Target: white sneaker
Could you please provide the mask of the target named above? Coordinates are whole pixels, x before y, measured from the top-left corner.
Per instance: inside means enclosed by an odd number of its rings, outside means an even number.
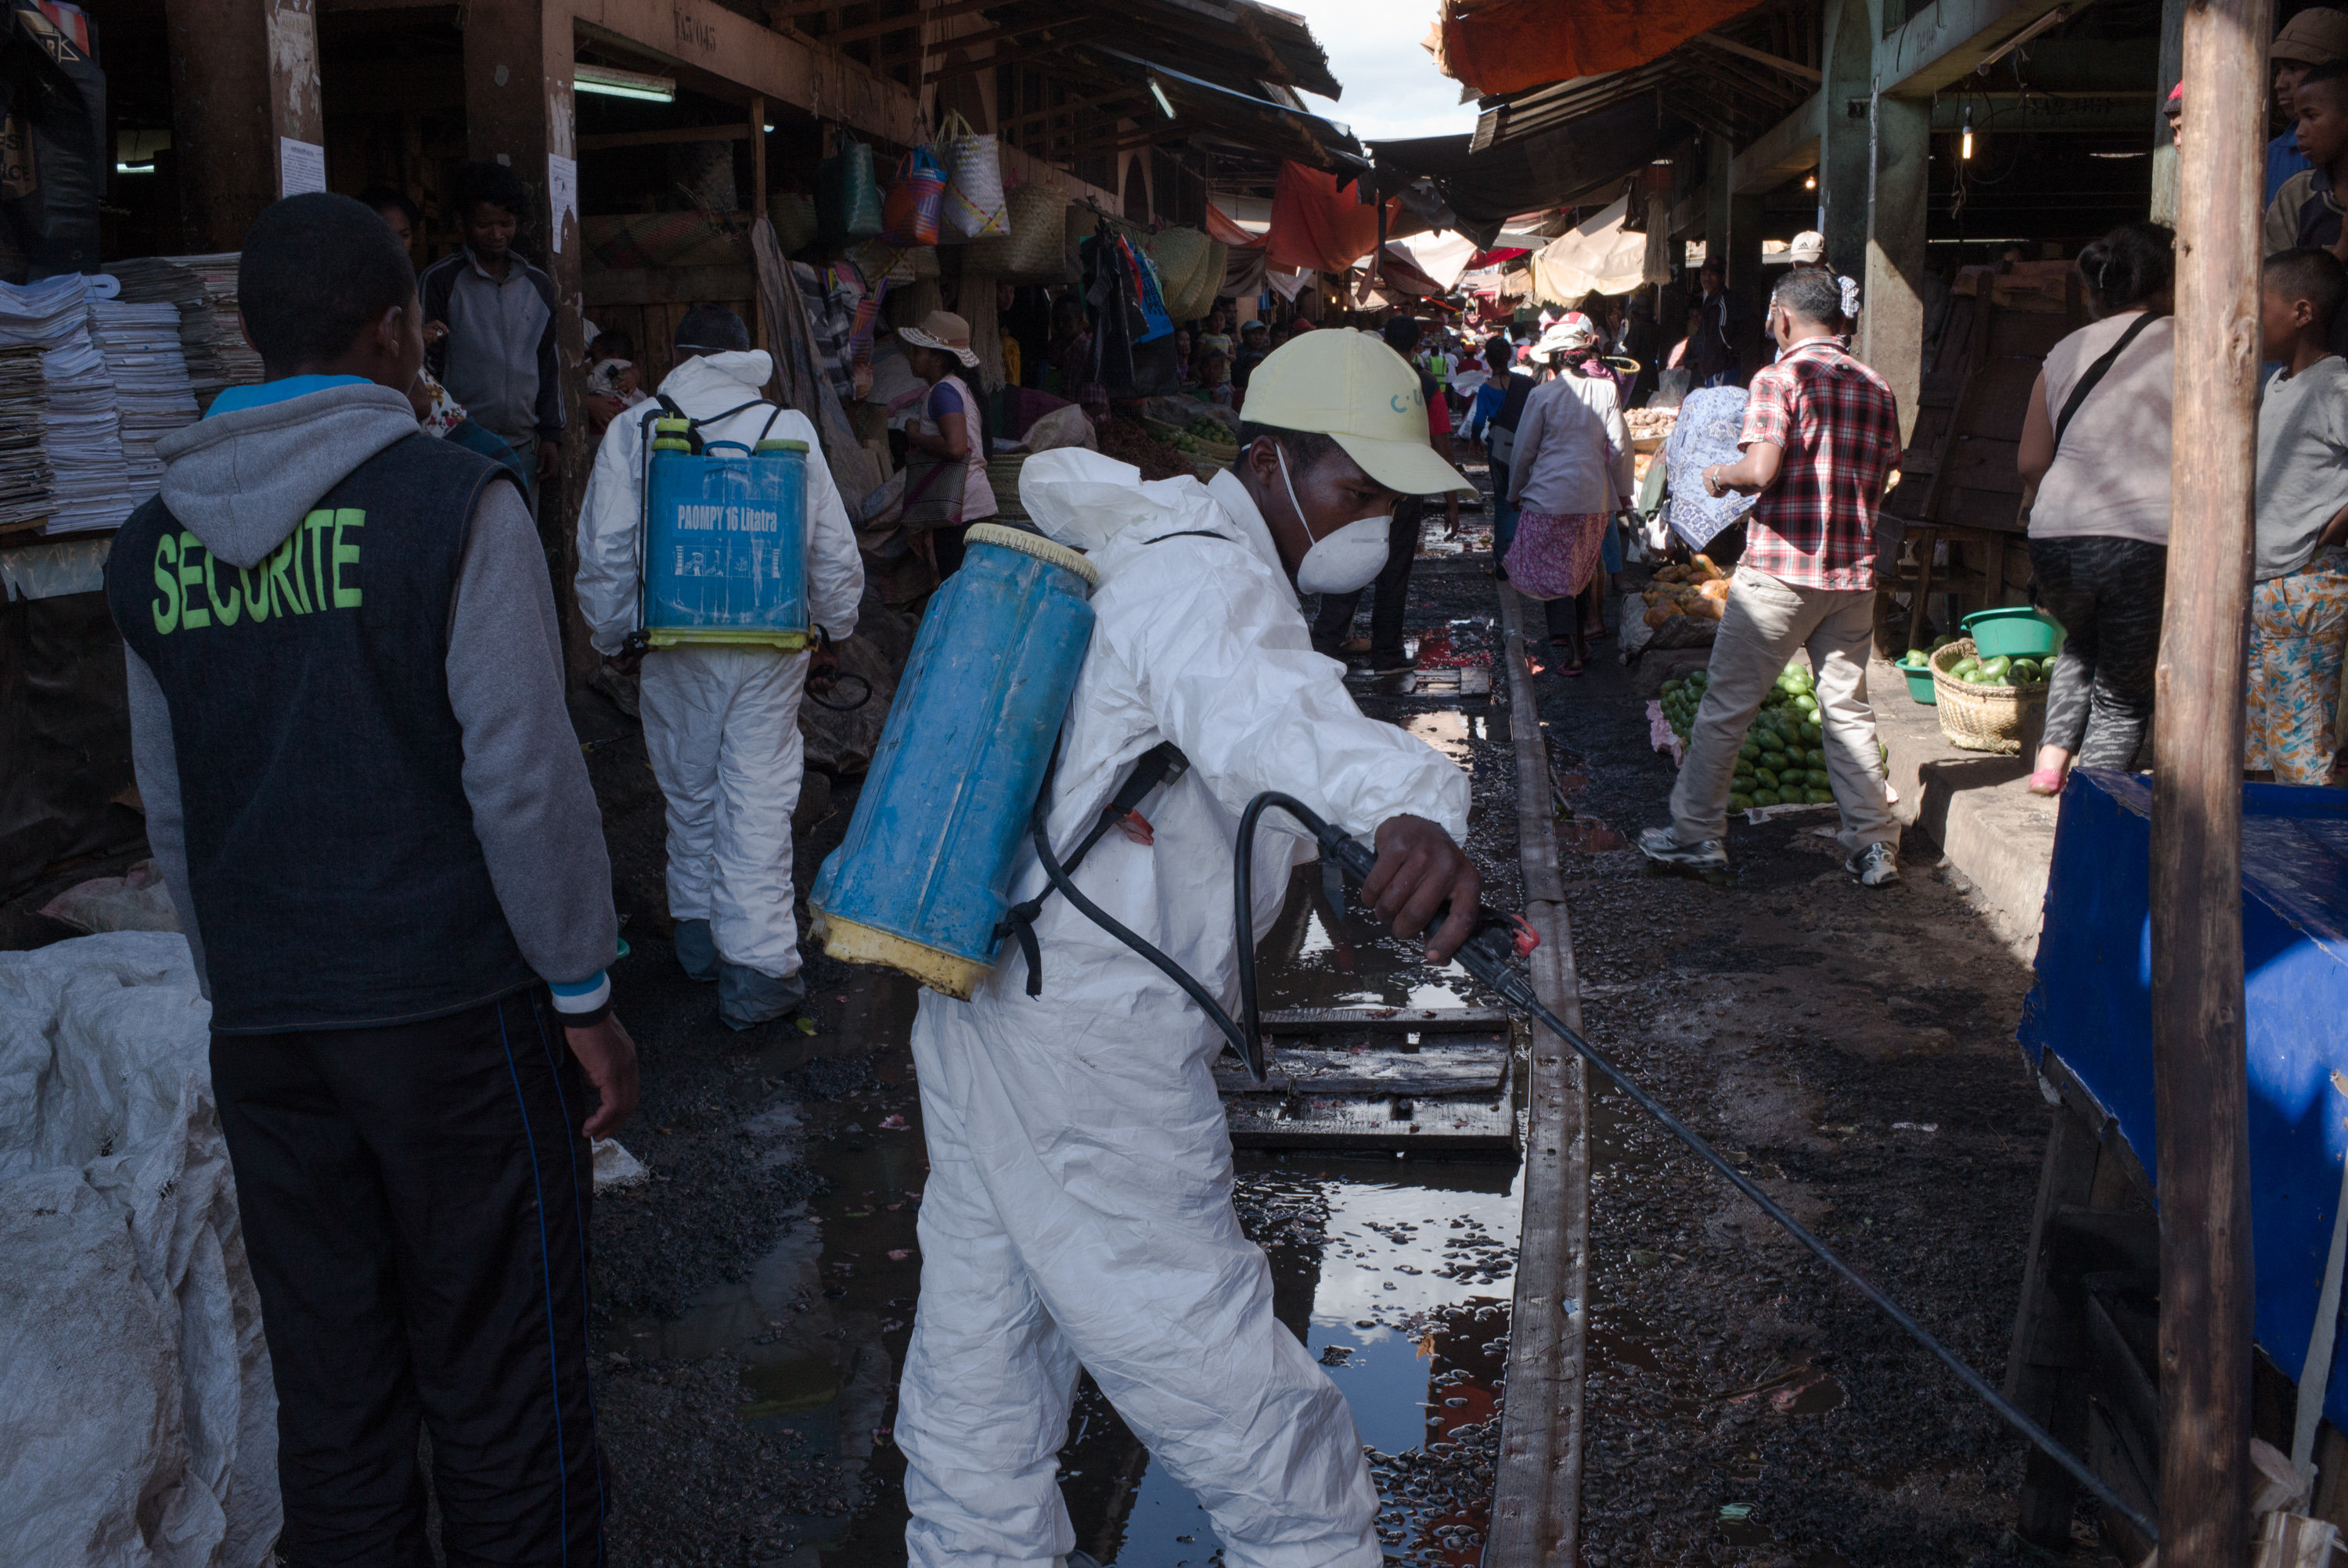
[[[1680,845],[1668,826],[1657,826],[1643,830],[1636,838],[1637,847],[1649,858],[1659,863],[1705,871],[1726,869],[1729,863],[1723,844],[1718,839],[1707,840],[1693,845]]]
[[[1892,845],[1880,842],[1869,845],[1847,859],[1845,869],[1864,886],[1878,887],[1895,884],[1900,879]]]

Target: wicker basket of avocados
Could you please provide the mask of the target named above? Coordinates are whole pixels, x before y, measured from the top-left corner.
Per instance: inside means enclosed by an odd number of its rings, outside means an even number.
[[[2030,711],[2044,702],[2050,661],[1999,656],[1983,661],[1972,639],[1958,639],[1935,651],[1931,657],[1938,721],[1946,738],[1962,749],[2013,755],[2022,750],[2024,724]]]

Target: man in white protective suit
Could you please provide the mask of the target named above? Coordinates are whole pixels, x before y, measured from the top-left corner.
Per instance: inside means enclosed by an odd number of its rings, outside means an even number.
[[[894,1433],[907,1461],[908,1558],[919,1568],[1048,1568],[1082,1562],[1055,1474],[1081,1365],[1161,1464],[1205,1505],[1231,1568],[1378,1568],[1377,1496],[1344,1396],[1273,1313],[1270,1269],[1233,1214],[1231,1151],[1210,1067],[1223,1037],[1170,980],[1055,893],[1035,914],[1042,990],[1031,999],[1015,942],[967,1003],[924,989],[912,1035],[931,1165],[920,1212],[922,1283]],[[1467,775],[1423,741],[1362,713],[1344,688],[1343,665],[1313,651],[1298,593],[1359,590],[1379,571],[1396,498],[1471,488],[1430,449],[1418,374],[1378,339],[1332,331],[1293,340],[1253,370],[1239,466],[1213,479],[1141,483],[1135,468],[1081,448],[1030,457],[1020,496],[1037,526],[1098,568],[1095,630],[1066,720],[1049,803],[1048,831],[1065,857],[1143,754],[1170,740],[1189,769],[1141,803],[1154,842],[1108,834],[1081,864],[1075,883],[1107,912],[1163,951],[1237,1014],[1232,859],[1241,812],[1262,790],[1284,791],[1377,850],[1367,901],[1441,963],[1469,936],[1480,880],[1462,850],[1470,791]],[[1251,864],[1255,929],[1270,925],[1312,840],[1276,809],[1262,818]],[[1033,898],[1046,881],[1031,848],[1016,865],[1014,895]]]
[[[757,645],[705,644],[643,652],[640,708],[650,764],[667,802],[667,895],[677,958],[693,979],[717,982],[720,1020],[742,1030],[788,1014],[805,997],[794,912],[792,818],[804,771],[798,712],[816,654]],[[704,304],[688,312],[676,327],[676,366],[657,389],[713,441],[797,440],[806,443],[807,586],[811,622],[836,642],[854,631],[863,589],[862,559],[810,420],[760,400],[773,370],[768,354],[751,350],[747,327],[733,311]],[[580,517],[576,592],[596,651],[630,663],[623,645],[637,626],[644,415],[661,410],[648,403],[613,421],[598,450]]]

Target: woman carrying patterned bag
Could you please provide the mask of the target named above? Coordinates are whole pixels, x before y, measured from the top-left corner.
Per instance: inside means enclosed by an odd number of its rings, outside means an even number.
[[[1575,602],[1597,574],[1611,514],[1619,503],[1615,474],[1622,453],[1610,437],[1606,421],[1567,375],[1561,374],[1532,390],[1517,428],[1509,471],[1508,502],[1518,512],[1515,531],[1504,561],[1509,581],[1520,594],[1546,601],[1550,646],[1567,656],[1558,672],[1578,677],[1588,659],[1588,642]],[[1561,355],[1563,347],[1545,337],[1542,348]]]

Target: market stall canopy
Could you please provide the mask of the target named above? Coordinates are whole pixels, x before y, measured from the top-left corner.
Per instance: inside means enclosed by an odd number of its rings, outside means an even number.
[[[1379,272],[1379,282],[1390,291],[1417,300],[1435,302],[1447,292],[1457,279],[1456,272],[1447,279],[1430,272],[1419,265],[1408,247],[1412,241],[1394,241],[1385,246]]]
[[[1354,183],[1341,188],[1335,176],[1292,161],[1282,164],[1274,197],[1272,220],[1265,240],[1268,263],[1272,267],[1340,273],[1357,259],[1376,249],[1379,240],[1378,208],[1360,201]],[[1398,200],[1386,202],[1389,217],[1400,208]]]
[[[1434,285],[1434,293],[1447,292],[1456,286],[1478,252],[1478,247],[1468,237],[1456,233],[1429,233],[1411,236],[1390,243],[1387,250],[1390,256],[1398,251],[1407,255],[1415,269]]]
[[[1250,230],[1210,203],[1206,207],[1201,230],[1211,239],[1223,243],[1231,250],[1262,249],[1266,236],[1262,232]]]
[[[1509,93],[1552,82],[1624,70],[1647,64],[1691,39],[1754,8],[1751,0],[1446,0],[1438,25],[1437,66],[1482,97]]]
[[[1620,199],[1594,217],[1534,253],[1532,263],[1533,294],[1541,302],[1571,307],[1592,292],[1607,296],[1632,293],[1645,282],[1648,235],[1623,228],[1627,202]]]
[[[1349,128],[1306,111],[1291,93],[1258,83],[1248,92],[1192,75],[1158,60],[1099,44],[1083,46],[1077,53],[1097,62],[1101,80],[1127,79],[1141,90],[1164,97],[1173,111],[1170,127],[1308,161],[1320,167],[1365,170],[1368,166],[1363,149]]]
[[[1015,113],[1007,100],[994,128],[1009,144],[1058,164],[1076,155],[1114,157],[1169,142],[1206,144],[1220,169],[1269,189],[1280,160],[1292,158],[1319,168],[1355,168],[1360,151],[1347,129],[1312,114],[1298,95],[1342,96],[1324,53],[1302,16],[1251,0],[891,0],[839,7],[778,0],[770,6],[791,29],[839,47],[891,50],[881,41],[955,18],[963,29],[922,45],[922,69],[911,86],[942,91],[1010,69]]]
[[[1501,229],[1513,217],[1538,209],[1575,205],[1618,186],[1626,176],[1651,164],[1688,135],[1689,123],[1674,111],[1660,113],[1652,98],[1619,104],[1572,122],[1554,125],[1540,135],[1479,149],[1470,135],[1372,142],[1369,150],[1381,168],[1405,170],[1429,179],[1455,213],[1460,231],[1486,245],[1497,244]]]
[[[1562,129],[1579,131],[1610,112],[1622,124],[1643,113],[1651,123],[1661,113],[1742,145],[1790,115],[1822,85],[1820,46],[1814,14],[1804,9],[1807,0],[1766,0],[1758,6],[1740,7],[1735,20],[1696,34],[1669,48],[1614,69],[1553,79],[1535,77],[1521,87],[1500,91],[1486,88],[1473,145],[1478,155]]]

